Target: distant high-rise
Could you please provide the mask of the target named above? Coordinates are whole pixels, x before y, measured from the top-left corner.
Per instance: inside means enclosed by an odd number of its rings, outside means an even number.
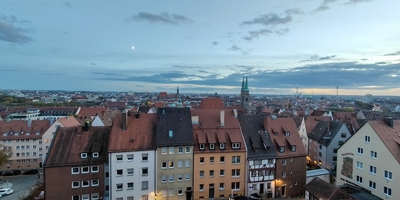
[[[244,76],[242,82],[241,95],[240,93],[241,101],[241,106],[242,106],[247,110],[249,107],[249,95],[248,80],[247,75],[244,79]]]

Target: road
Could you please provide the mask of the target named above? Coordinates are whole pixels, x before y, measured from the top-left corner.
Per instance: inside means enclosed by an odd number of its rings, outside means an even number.
[[[2,183],[0,186],[7,187],[7,181],[9,182],[8,187],[12,186],[12,188],[14,191],[14,193],[10,195],[1,197],[1,200],[19,200],[28,195],[31,189],[38,181],[39,180],[37,174],[35,175],[28,175],[8,176],[0,176],[1,181],[2,179]]]

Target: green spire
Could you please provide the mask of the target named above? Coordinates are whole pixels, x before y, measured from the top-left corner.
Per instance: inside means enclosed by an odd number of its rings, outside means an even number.
[[[244,88],[244,75],[243,77],[241,90],[242,92]]]
[[[248,84],[248,80],[247,75],[244,83],[244,86],[242,86],[242,91],[244,91],[248,92],[249,91]]]

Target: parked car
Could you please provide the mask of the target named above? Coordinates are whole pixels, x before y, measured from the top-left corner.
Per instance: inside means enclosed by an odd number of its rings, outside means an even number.
[[[261,197],[258,193],[254,193],[250,195],[250,199],[257,200],[261,199]]]
[[[4,189],[0,189],[0,193],[2,196],[9,195],[13,193],[13,189],[9,188],[2,188]]]
[[[14,175],[20,175],[21,173],[21,171],[19,170],[10,170],[12,171]]]
[[[12,176],[15,174],[11,171],[5,171],[5,173],[4,171],[2,175],[5,176]]]
[[[38,172],[38,170],[34,169],[29,169],[31,170],[24,171],[23,174],[26,175],[37,174]]]

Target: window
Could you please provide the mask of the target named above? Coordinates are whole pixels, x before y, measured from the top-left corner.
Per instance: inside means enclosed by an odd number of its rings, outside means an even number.
[[[188,173],[186,174],[185,175],[185,179],[186,181],[190,180],[190,174]]]
[[[169,182],[174,182],[174,175],[170,174],[172,175],[169,175]]]
[[[337,156],[333,156],[333,161],[337,161]]]
[[[322,157],[322,152],[319,152],[319,156]]]
[[[132,168],[128,168],[127,171],[127,175],[130,176],[134,175],[134,169]]]
[[[174,154],[174,147],[169,147],[169,154]]]
[[[375,174],[376,174],[377,168],[374,166],[370,166],[370,173]]]
[[[225,149],[225,143],[220,143],[220,148],[221,150]]]
[[[362,170],[363,168],[363,163],[359,161],[357,161],[356,164],[357,168]]]
[[[345,142],[342,141],[338,141],[338,145],[340,146]]]
[[[94,173],[100,172],[99,171],[99,167],[97,166],[92,166],[91,168],[91,172]]]
[[[220,163],[224,163],[225,162],[225,158],[226,157],[222,156],[220,158]]]
[[[235,164],[240,164],[240,156],[232,156],[232,163]]]
[[[81,168],[82,173],[89,173],[89,167],[87,166],[85,166]]]
[[[385,170],[384,173],[384,178],[391,180],[392,180],[392,172]]]
[[[262,160],[254,160],[254,165],[261,165],[262,164]]]
[[[183,189],[182,188],[178,188],[177,193],[179,195],[183,195]]]
[[[286,165],[286,159],[285,159],[283,160],[282,161],[282,165]]]
[[[240,147],[240,143],[232,143],[232,148],[235,149],[239,149]]]
[[[232,169],[232,177],[239,177],[240,175],[240,169]]]
[[[123,190],[123,184],[122,183],[118,183],[117,185],[116,183],[116,190],[119,191]]]
[[[240,182],[232,182],[231,185],[231,189],[234,190],[240,190]]]
[[[200,144],[200,150],[204,150],[205,148],[205,144]]]
[[[214,170],[210,170],[209,172],[209,176],[212,177],[214,177]]]
[[[209,146],[210,149],[215,149],[215,144],[214,143],[210,143]]]
[[[224,190],[224,183],[220,183],[220,188],[218,189],[223,190]]]
[[[166,155],[167,153],[167,147],[162,147],[162,152],[161,153],[162,155]]]
[[[148,154],[146,153],[147,154],[142,154],[142,162],[148,162]]]
[[[148,200],[148,195],[142,195],[141,200]]]
[[[99,193],[94,193],[92,194],[91,195],[91,199],[94,200],[98,200],[99,198]]]
[[[282,178],[285,178],[286,176],[286,172],[282,172]]]
[[[199,174],[199,175],[202,179],[204,176],[204,171],[200,171]]]
[[[358,154],[363,155],[363,148],[358,147],[357,150]]]
[[[178,181],[183,181],[183,174],[178,174]]]
[[[166,169],[167,167],[167,162],[163,161],[165,162],[162,162],[161,167],[162,169]]]
[[[79,174],[79,167],[72,167],[71,169],[71,173],[74,174]]]
[[[73,181],[72,184],[72,188],[79,188],[80,184],[80,182],[78,181]]]
[[[181,146],[179,147],[178,148],[178,154],[183,154],[183,147]]]
[[[99,153],[97,152],[93,152],[92,155],[93,158],[98,158],[99,157]]]
[[[175,162],[171,161],[169,163],[169,168],[174,168],[174,163]]]
[[[129,196],[128,195],[127,200],[134,200],[134,197],[133,196]]]
[[[290,136],[290,132],[288,131],[286,131],[285,134],[285,136]]]
[[[148,190],[148,181],[142,181],[142,190]]]
[[[204,191],[204,184],[200,184],[199,187],[199,191]]]
[[[213,164],[214,162],[214,157],[210,157],[210,163]]]
[[[127,160],[129,161],[133,161],[134,159],[134,155],[132,154],[127,154]]]
[[[122,162],[123,158],[123,155],[116,155],[116,158],[117,162]]]
[[[190,153],[191,151],[191,147],[190,146],[186,146],[185,149],[185,153]]]
[[[296,146],[294,145],[291,146],[291,151],[294,152],[296,151]]]
[[[185,160],[185,167],[190,167],[190,160]]]
[[[333,151],[333,153],[337,153],[337,148],[334,148]]]
[[[285,147],[283,146],[279,146],[279,152],[282,153],[285,151]]]
[[[369,188],[374,189],[376,189],[376,183],[372,181],[369,181]]]
[[[371,154],[371,158],[375,158],[376,160],[377,156],[377,152],[373,151],[371,151],[370,154]]]
[[[117,169],[116,172],[117,176],[122,176],[123,174],[123,170],[121,169]]]
[[[91,186],[98,186],[99,184],[99,179],[93,179],[91,182]]]
[[[142,168],[142,176],[148,176],[148,168],[146,167],[144,168]]]
[[[82,180],[82,187],[89,187],[89,181],[88,180],[84,180],[83,182]]]
[[[205,158],[204,157],[200,157],[200,164],[204,164]]]
[[[169,138],[172,138],[173,136],[173,130],[169,130],[168,134]]]
[[[134,183],[132,182],[128,182],[127,185],[127,189],[130,190],[134,189]]]
[[[161,183],[166,183],[167,181],[167,176],[166,175],[162,175],[161,178]]]
[[[363,184],[362,183],[362,177],[357,175],[356,178],[357,183]]]
[[[364,140],[366,143],[370,143],[370,136],[366,136],[365,135]]]
[[[183,160],[178,160],[178,168],[183,168]]]
[[[81,153],[80,155],[82,156],[80,157],[84,159],[87,158],[87,153]],[[23,147],[22,145],[21,149]]]
[[[89,196],[90,198],[89,194],[82,194],[82,200],[89,200]]]
[[[388,196],[391,196],[392,195],[392,191],[391,188],[389,188],[385,186],[384,187],[384,194]]]
[[[341,138],[346,138],[346,133],[341,133]]]

